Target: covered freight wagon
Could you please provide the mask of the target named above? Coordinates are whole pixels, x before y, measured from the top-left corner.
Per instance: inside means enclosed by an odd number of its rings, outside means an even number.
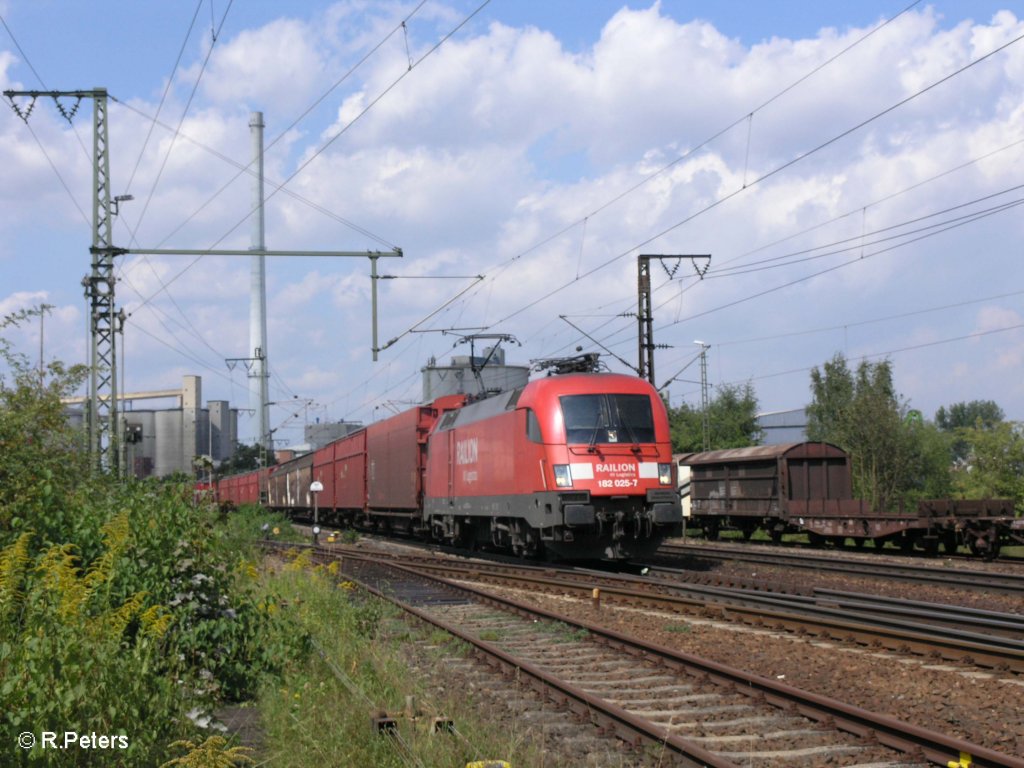
[[[786,533],[807,532],[812,542],[830,541],[838,545],[851,538],[858,545],[872,539],[878,547],[890,542],[906,550],[919,546],[934,554],[941,543],[948,552],[954,552],[963,543],[976,553],[994,557],[1004,543],[1019,539],[1012,501],[1005,499],[965,500],[923,500],[912,509],[874,510],[866,501],[854,498],[850,456],[836,445],[819,442],[804,442],[685,454],[676,458],[680,466],[690,469],[690,525],[702,528],[708,538],[717,538],[721,530],[739,530],[746,539],[761,528],[776,542]]]
[[[837,446],[821,442],[802,442],[721,450],[683,455],[678,463],[689,467],[691,475],[690,499],[693,523],[703,528],[708,538],[715,538],[722,529],[737,529],[748,539],[760,527],[778,541],[784,532],[808,529],[822,536],[849,535],[869,535],[869,530],[853,524],[852,520],[863,520],[867,511],[864,502],[853,498],[851,465],[848,454]]]

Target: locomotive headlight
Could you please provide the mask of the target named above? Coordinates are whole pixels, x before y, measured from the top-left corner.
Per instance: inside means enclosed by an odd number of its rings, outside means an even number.
[[[671,477],[672,473],[671,469],[672,465],[669,463],[658,463],[658,469],[659,483],[666,486],[671,485],[672,479]]]
[[[555,479],[556,487],[563,488],[572,487],[572,479],[569,464],[554,464],[553,468]]]

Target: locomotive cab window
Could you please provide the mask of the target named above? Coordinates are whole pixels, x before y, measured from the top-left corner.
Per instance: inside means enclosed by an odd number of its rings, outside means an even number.
[[[656,441],[650,396],[623,394],[589,394],[585,395],[567,395],[559,398],[563,414],[567,443],[602,444],[627,443],[648,443]]]

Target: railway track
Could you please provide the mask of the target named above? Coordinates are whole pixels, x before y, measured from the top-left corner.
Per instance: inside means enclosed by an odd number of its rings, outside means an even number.
[[[725,768],[757,762],[808,765],[875,765],[880,766],[967,765],[1024,768],[1023,760],[958,740],[740,670],[638,640],[588,622],[570,619],[428,573],[421,564],[406,566],[371,555],[320,549],[314,555],[322,562],[337,560],[344,575],[416,616],[460,638],[492,664],[534,685],[542,695],[576,712],[582,720],[660,757],[671,756],[680,764]]]
[[[556,569],[550,567],[450,561],[430,558],[415,558],[408,567],[447,578],[473,581],[556,594],[573,594],[580,599],[592,598],[594,588],[600,589],[600,601],[743,623],[751,626],[812,636],[923,657],[1024,674],[1024,617],[847,593],[828,594],[814,598],[634,577],[576,568]]]
[[[813,588],[801,594],[767,591],[757,586],[737,586],[732,578],[720,583],[702,573],[693,584],[694,572],[651,566],[644,576],[570,566],[531,565],[503,556],[493,562],[411,554],[398,556],[379,555],[435,575],[557,594],[573,594],[582,599],[590,598],[594,588],[600,588],[603,601],[732,622],[878,649],[893,653],[1024,674],[1024,616],[906,599]]]
[[[1024,597],[1024,574],[969,570],[960,568],[944,570],[937,567],[887,561],[875,562],[858,559],[845,559],[803,553],[751,551],[745,548],[714,547],[690,545],[664,544],[657,553],[663,557],[747,562],[779,567],[805,569],[857,576],[877,577],[911,583],[966,589],[992,591]]]

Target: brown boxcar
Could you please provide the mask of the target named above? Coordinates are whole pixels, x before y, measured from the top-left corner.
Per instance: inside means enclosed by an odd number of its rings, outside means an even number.
[[[839,545],[849,538],[860,544],[871,538],[877,544],[892,542],[907,550],[917,545],[934,553],[941,542],[950,553],[963,543],[979,554],[996,555],[1002,543],[1015,537],[1012,501],[1006,500],[961,501],[943,500],[923,501],[912,510],[873,510],[867,502],[854,497],[849,455],[837,446],[816,441],[683,454],[676,461],[690,470],[691,525],[702,528],[707,538],[716,538],[722,529],[739,530],[747,539],[760,528],[778,542],[784,533],[807,532],[812,541],[831,541]]]

